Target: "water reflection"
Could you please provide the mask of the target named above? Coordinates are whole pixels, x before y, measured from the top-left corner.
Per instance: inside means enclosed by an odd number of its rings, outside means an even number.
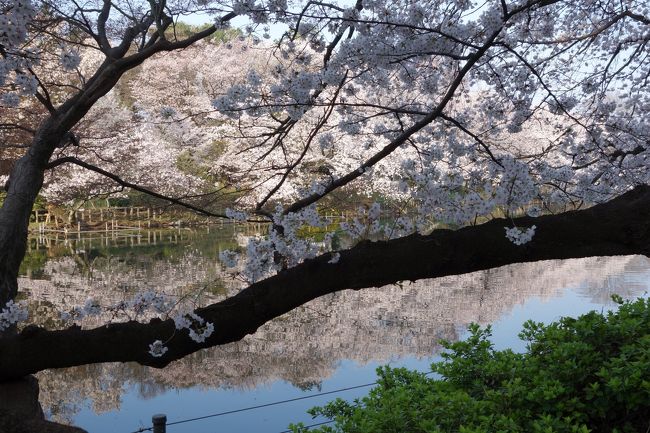
[[[158,371],[133,364],[105,364],[42,372],[38,375],[41,387],[41,404],[54,420],[69,422],[88,402],[97,413],[118,409],[125,389],[136,384],[141,398],[150,398],[173,389],[192,387],[251,389],[281,378],[304,390],[316,387],[335,371],[341,360],[352,360],[362,364],[372,361],[384,361],[405,356],[429,357],[438,350],[440,339],[456,340],[470,322],[489,324],[532,297],[548,299],[559,295],[564,288],[574,288],[589,302],[607,304],[613,292],[629,298],[646,292],[650,273],[650,263],[646,257],[630,256],[519,264],[482,272],[360,291],[344,291],[315,300],[263,326],[254,334],[239,342],[197,353]],[[211,302],[239,288],[239,283],[221,271],[216,258],[220,249],[231,248],[236,241],[236,233],[214,230],[210,233],[187,233],[171,242],[121,246],[104,242],[103,246],[83,246],[79,238],[62,249],[59,243],[48,249],[32,248],[32,253],[45,254],[45,259],[28,261],[35,265],[26,269],[20,281],[21,291],[33,299],[41,321],[56,322],[55,310],[82,304],[90,294],[107,303],[122,299],[128,294],[142,288],[153,288],[178,297],[201,291],[200,303]]]

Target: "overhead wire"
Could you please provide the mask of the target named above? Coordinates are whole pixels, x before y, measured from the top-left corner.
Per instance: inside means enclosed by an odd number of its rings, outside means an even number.
[[[177,425],[202,420],[221,416],[243,412],[293,402],[346,391],[373,386],[379,384],[376,380],[375,382],[341,388],[334,390],[317,393],[268,403],[252,406],[231,410],[219,412],[198,417],[195,417],[166,423],[167,426]],[[152,431],[154,427],[143,427],[130,433],[142,433],[148,431]],[[333,420],[325,422],[311,425],[305,427],[309,428],[333,422]],[[430,371],[422,374],[427,375],[434,373]],[[281,432],[284,433],[290,433],[290,430]]]
[[[377,382],[342,388],[330,391],[323,392],[279,401],[241,408],[192,418],[166,423],[166,426],[171,426],[205,419],[253,410],[277,405],[297,401],[303,400],[336,393],[372,386],[377,384]],[[147,431],[151,431],[154,427],[147,427],[136,430],[130,433],[141,433]]]

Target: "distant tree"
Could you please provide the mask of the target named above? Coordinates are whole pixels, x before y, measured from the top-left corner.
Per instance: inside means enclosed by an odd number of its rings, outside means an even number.
[[[0,324],[6,333],[0,340],[0,381],[46,369],[107,361],[130,361],[160,367],[202,348],[236,341],[268,321],[324,294],[423,278],[463,273],[518,262],[599,255],[650,254],[650,202],[648,144],[650,10],[647,2],[504,0],[477,4],[464,0],[401,1],[359,0],[354,4],[247,0],[194,2],[97,2],[1,0],[4,15],[0,21],[2,105],[8,120],[2,129],[30,135],[8,179],[0,219]],[[111,179],[119,187],[129,187],[213,217],[265,220],[273,225],[268,237],[250,239],[243,258],[231,250],[220,257],[250,284],[231,299],[194,311],[169,312],[164,300],[150,292],[122,307],[159,311],[164,315],[145,324],[132,321],[83,330],[74,326],[58,331],[28,325],[17,333],[15,323],[25,318],[16,298],[18,269],[25,252],[30,211],[47,175],[55,176],[70,164]],[[215,174],[231,164],[228,183],[243,196],[241,209],[207,210],[176,186],[162,187],[165,174],[155,178],[162,157],[150,153],[166,134],[199,145],[197,161],[205,161],[203,137],[192,138],[188,122],[174,115],[193,108],[196,97],[230,119],[223,127],[228,144],[225,154],[215,156]],[[175,53],[212,37],[236,16],[246,16],[251,23],[238,42],[268,44],[271,23],[287,27],[265,61],[254,64],[243,80],[222,88],[218,81],[229,76],[222,67],[242,52],[219,49],[210,75],[200,82],[208,89],[198,96],[183,94],[179,75],[165,95],[166,60],[200,64],[202,59],[184,59]],[[381,203],[368,203],[357,219],[341,227],[360,242],[348,250],[332,251],[331,234],[317,241],[301,235],[301,226],[324,226],[316,205],[349,187],[372,187],[378,196],[395,195],[398,207],[383,215]],[[150,94],[133,88],[127,106],[109,94],[139,66],[160,65],[148,74],[170,102],[163,112],[148,115]],[[216,14],[216,24],[202,29],[173,29],[178,18],[200,10]],[[92,118],[111,126],[112,136],[81,139],[84,123]],[[114,162],[89,159],[93,149],[114,152],[117,165],[131,160],[136,169],[122,173]],[[101,306],[91,301],[75,314],[94,314]],[[140,112],[149,117],[132,129],[129,119]],[[161,127],[160,118],[175,120]]]

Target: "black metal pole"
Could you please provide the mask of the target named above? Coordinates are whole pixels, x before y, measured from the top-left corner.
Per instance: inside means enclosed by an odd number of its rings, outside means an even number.
[[[153,432],[154,433],[166,433],[166,424],[167,418],[165,414],[157,414],[152,416]]]

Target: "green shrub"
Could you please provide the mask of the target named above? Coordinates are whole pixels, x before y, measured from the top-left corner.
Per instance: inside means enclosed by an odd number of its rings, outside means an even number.
[[[325,406],[311,409],[310,414],[335,420],[334,424],[310,431],[301,424],[289,426],[293,432],[346,432],[355,433],[452,432],[467,433],[490,432],[650,432],[650,300],[640,299],[634,302],[623,302],[620,297],[614,297],[619,306],[618,311],[605,313],[591,312],[576,319],[567,317],[549,325],[528,321],[519,335],[527,344],[526,353],[515,353],[510,350],[496,351],[489,339],[491,335],[490,327],[482,329],[477,325],[470,325],[470,336],[466,341],[444,344],[443,361],[432,364],[432,370],[438,377],[402,369],[380,368],[378,385],[365,397],[351,404],[339,399]]]

